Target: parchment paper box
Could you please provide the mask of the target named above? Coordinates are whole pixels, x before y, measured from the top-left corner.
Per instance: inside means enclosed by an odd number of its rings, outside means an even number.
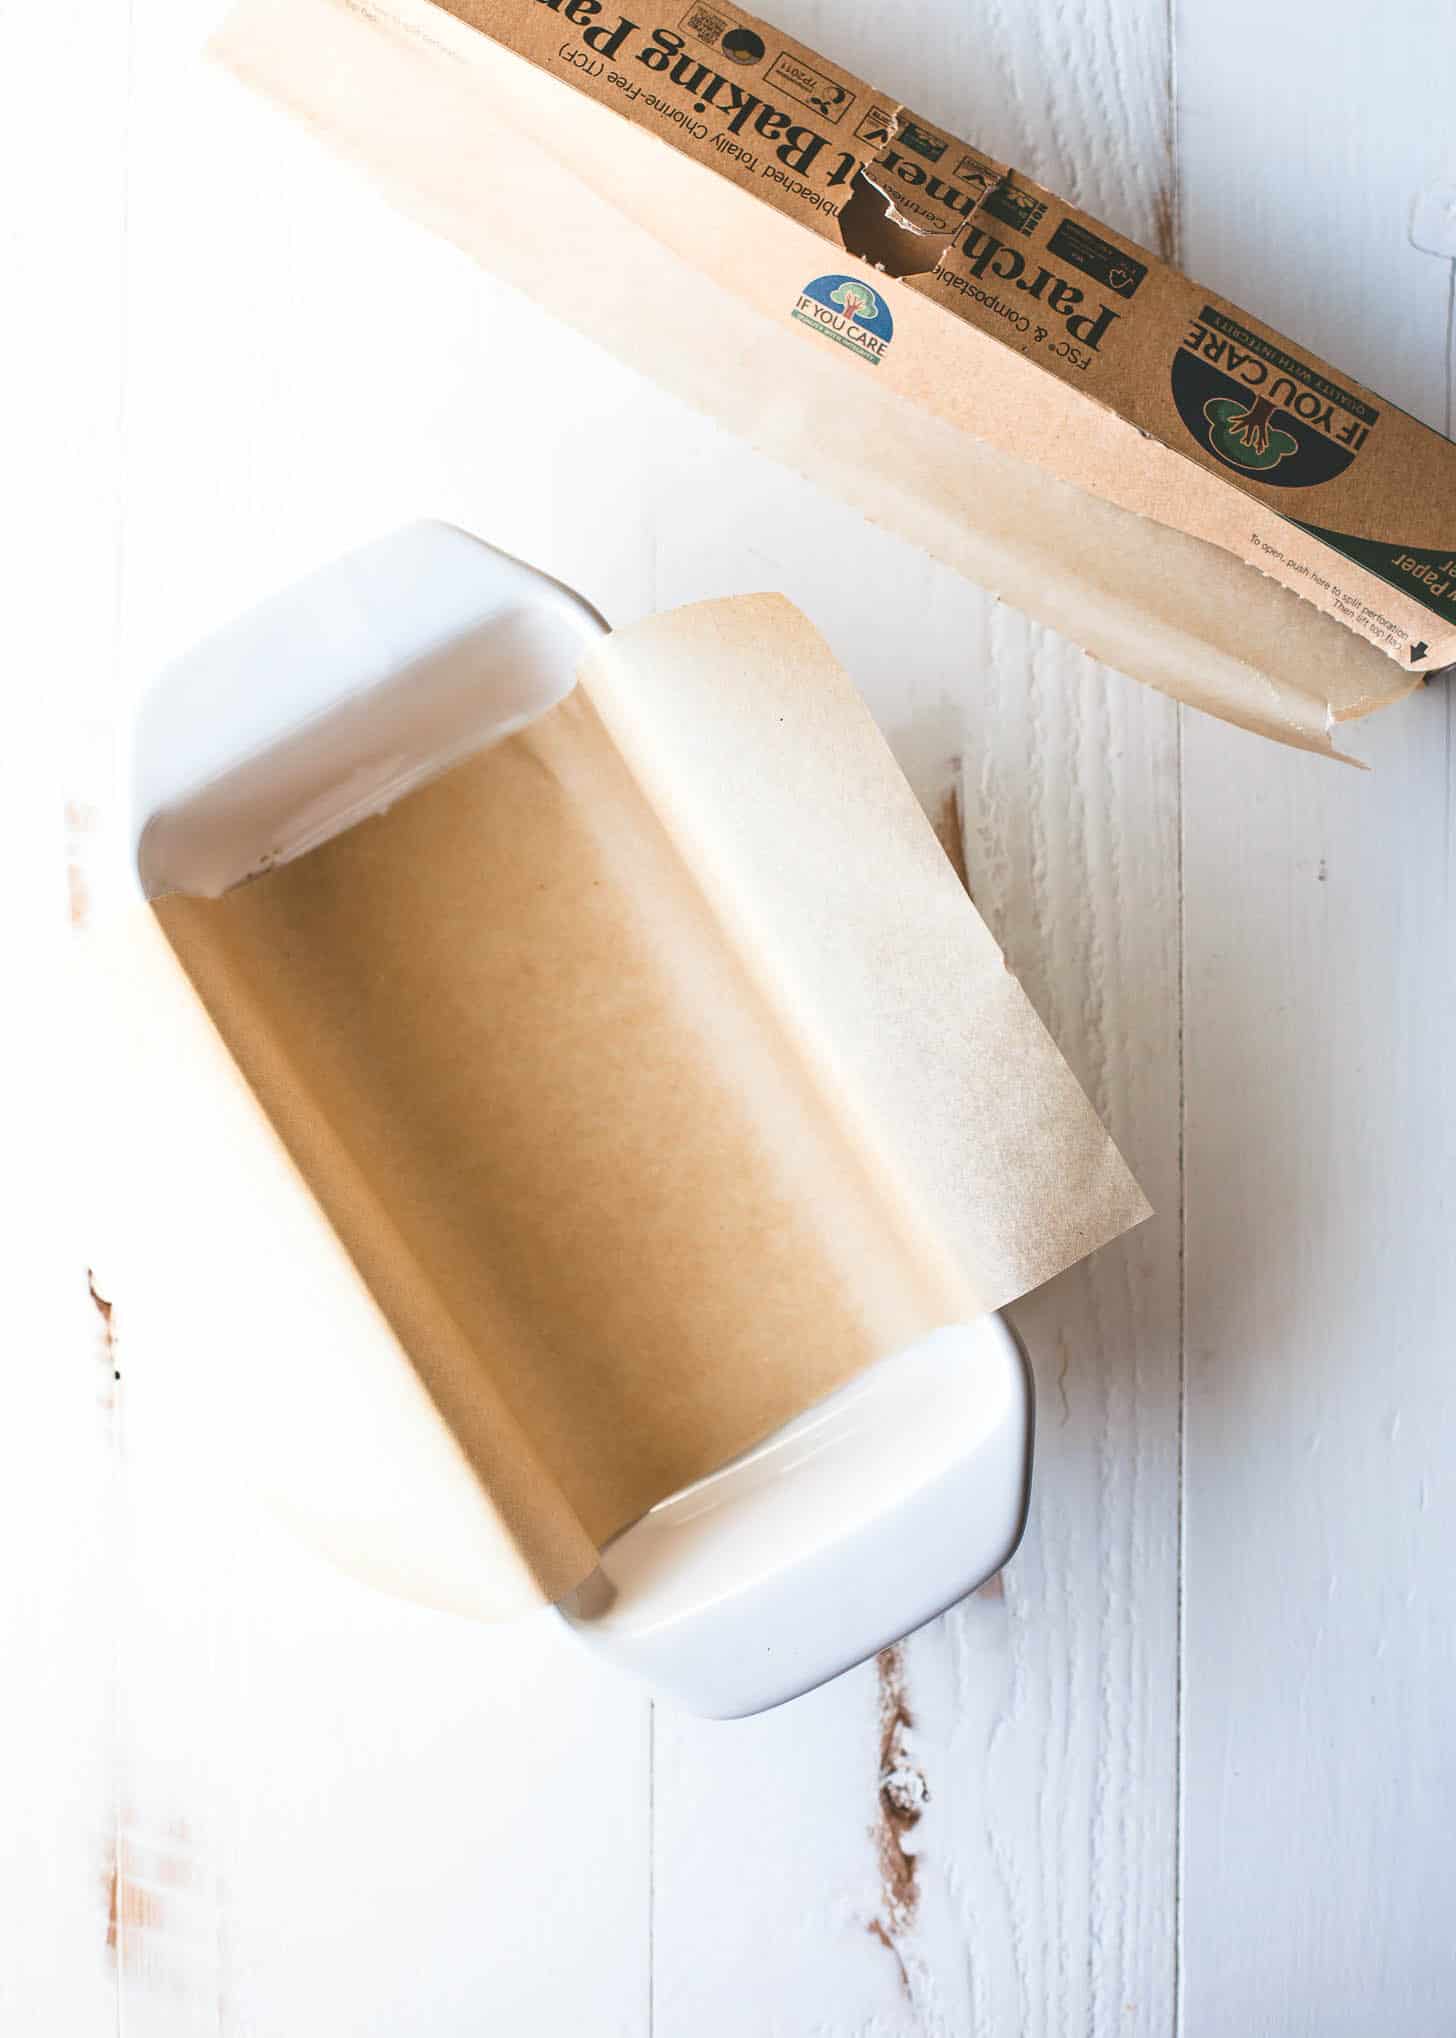
[[[404,206],[627,361],[1109,662],[1194,705],[1289,743],[1330,752],[1334,726],[1392,702],[1456,660],[1456,448],[1327,363],[1014,171],[752,16],[689,0],[639,19],[597,0],[246,0],[218,42],[223,59],[365,165]]]
[[[157,685],[137,724],[134,855],[144,897],[119,948],[129,1064],[106,1087],[137,1112],[110,1152],[146,1150],[171,1202],[116,1192],[137,1308],[178,1312],[171,1327],[127,1313],[138,1350],[190,1355],[168,1394],[193,1398],[248,1477],[349,1569],[407,1596],[481,1615],[537,1608],[595,1580],[596,1600],[572,1606],[586,1634],[706,1710],[746,1710],[816,1681],[930,1616],[1005,1560],[1024,1515],[1030,1408],[1020,1361],[994,1311],[1146,1215],[1137,1187],[974,910],[867,711],[807,621],[778,596],[699,604],[611,634],[575,596],[457,530],[424,523],[336,563],[182,659]]]

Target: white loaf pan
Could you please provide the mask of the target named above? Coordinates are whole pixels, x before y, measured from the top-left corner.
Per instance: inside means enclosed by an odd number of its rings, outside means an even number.
[[[1028,1368],[1004,1320],[994,1315],[938,1330],[908,1350],[885,1356],[840,1390],[713,1474],[665,1499],[606,1545],[597,1571],[557,1608],[579,1640],[689,1710],[718,1718],[754,1713],[814,1687],[933,1617],[996,1572],[1014,1552],[1026,1516],[1033,1407]],[[205,644],[163,676],[144,706],[137,727],[132,840],[137,873],[147,897],[176,890],[213,896],[325,840],[546,711],[570,692],[580,657],[605,626],[584,601],[544,576],[451,527],[422,522],[339,561]]]

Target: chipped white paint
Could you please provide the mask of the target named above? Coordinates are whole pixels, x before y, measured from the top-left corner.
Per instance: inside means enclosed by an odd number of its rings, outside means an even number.
[[[1456,432],[1456,176],[1444,176],[1418,193],[1412,202],[1410,232],[1413,247],[1448,263],[1445,332],[1446,371],[1444,404],[1440,408],[1439,421],[1448,436]]]
[[[1443,258],[1456,260],[1456,178],[1447,178],[1433,184],[1417,194],[1412,203],[1410,237],[1416,248]]]
[[[217,0],[58,1],[5,15],[7,188],[26,191],[30,230],[9,273],[45,311],[10,377],[35,473],[5,555],[30,561],[7,602],[16,662],[72,707],[67,772],[85,896],[102,890],[108,723],[155,664],[222,616],[337,549],[422,511],[458,518],[577,584],[614,620],[699,594],[777,585],[817,620],[862,685],[932,811],[959,775],[975,897],[1159,1207],[1156,1222],[1017,1310],[1040,1385],[1038,1488],[1027,1542],[1003,1580],[875,1664],[773,1716],[725,1727],[655,1715],[551,1626],[489,1631],[376,1600],[300,1554],[217,1479],[127,1332],[127,1282],[82,1199],[86,1124],[58,1125],[55,1086],[23,1085],[11,1130],[29,1218],[8,1295],[14,1354],[0,1439],[7,1670],[0,1696],[0,2027],[154,2037],[294,2030],[331,2038],[508,2031],[528,2037],[1049,2038],[1066,2032],[1432,2038],[1456,2018],[1452,1869],[1453,1401],[1450,694],[1435,687],[1361,736],[1373,778],[1255,744],[1106,673],[683,411],[416,232],[195,60]],[[1450,416],[1450,264],[1413,246],[1411,197],[1450,183],[1446,101],[1412,82],[1452,75],[1456,20],[1444,0],[1400,0],[1381,17],[1312,0],[1159,0],[929,0],[917,11],[777,0],[785,25],[1138,235],[1287,326],[1433,423]],[[55,774],[11,771],[23,937],[39,986],[59,975],[63,893],[36,883]],[[42,994],[11,1002],[9,1067],[37,1067],[58,1031]],[[56,93],[31,88],[44,57],[66,65]],[[11,754],[46,757],[43,727]]]

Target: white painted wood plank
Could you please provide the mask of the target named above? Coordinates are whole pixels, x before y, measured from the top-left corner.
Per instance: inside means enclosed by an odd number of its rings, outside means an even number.
[[[1448,1037],[1456,975],[1452,946],[1452,692],[1441,683],[1360,731],[1369,777],[1256,745],[1192,716],[1185,727],[1188,1340],[1183,1968],[1186,2038],[1265,2029],[1296,2038],[1429,2038],[1456,2017],[1451,1724],[1456,1528],[1449,1469],[1456,1443],[1456,1272],[1450,1251],[1456,1099]],[[1447,416],[1449,267],[1407,245],[1409,199],[1453,160],[1443,94],[1427,87],[1456,66],[1456,16],[1418,0],[1380,16],[1293,0],[1276,17],[1244,1],[1180,13],[1179,66],[1186,264],[1434,424]]]
[[[70,913],[84,911],[84,878],[66,862],[80,857],[88,822],[84,767],[68,779],[77,803],[67,818],[62,791],[62,737],[75,743],[72,766],[92,756],[87,730],[75,726],[74,674],[108,671],[116,570],[116,435],[125,23],[72,0],[42,9],[8,9],[0,29],[0,184],[10,197],[3,228],[5,316],[0,323],[0,381],[6,394],[0,554],[4,559],[6,715],[0,843],[6,958],[0,1017],[3,1176],[0,1181],[5,1347],[0,1454],[0,2030],[97,2034],[116,2027],[117,1986],[109,1916],[115,1823],[113,1629],[110,1615],[113,1383],[105,1324],[87,1293],[87,1193],[98,1150],[84,1095],[85,1050],[72,1005]]]
[[[111,1546],[115,1521],[112,1445],[114,1390],[107,1327],[87,1293],[84,1205],[95,1131],[81,1107],[76,1072],[86,1049],[73,1020],[59,770],[36,741],[6,781],[5,867],[24,873],[24,885],[6,889],[6,938],[11,967],[0,1023],[0,1055],[5,1072],[3,1225],[5,1381],[0,1451],[0,2028],[8,2032],[74,2031],[86,2037],[115,2027],[117,1995],[111,1905],[116,1803]]]
[[[1456,984],[1450,936],[1450,697],[1434,687],[1377,724],[1361,744],[1379,778],[1250,760],[1225,732],[1201,733],[1187,748],[1188,1406],[1184,1872],[1185,2029],[1191,2038],[1262,2028],[1299,2038],[1421,2038],[1450,2029],[1456,1990],[1451,1693],[1456,1662],[1456,1516],[1449,1468],[1456,1445],[1456,1290],[1451,1249],[1454,1086],[1447,1037]]]
[[[608,1678],[548,1617],[490,1629],[396,1604],[336,1577],[246,1505],[222,1436],[190,1427],[191,1404],[172,1392],[178,1368],[230,1362],[228,1292],[258,1275],[242,1265],[190,1302],[192,1325],[163,1348],[128,1338],[127,1323],[156,1317],[115,1259],[106,1271],[124,1380],[123,1530],[116,1553],[120,1648],[122,1986],[125,2027],[142,2038],[303,2030],[346,2038],[404,2030],[641,2033],[648,2017],[648,1712],[636,1690]],[[356,540],[423,512],[450,516],[538,560],[620,615],[645,606],[648,554],[624,449],[642,422],[637,382],[491,287],[467,262],[400,223],[359,184],[196,57],[213,1],[137,0],[130,127],[125,552],[117,722],[155,664],[242,605]],[[138,1152],[127,1190],[165,1214],[170,1193]]]
[[[786,2035],[1170,2030],[1174,1969],[1179,1180],[1176,713],[1171,704],[1097,667],[810,489],[694,423],[683,425],[659,465],[659,603],[754,585],[780,586],[814,618],[864,689],[929,811],[939,816],[963,758],[967,862],[976,899],[1161,1210],[1157,1222],[1015,1311],[1032,1351],[1041,1402],[1037,1496],[1027,1542],[1004,1580],[884,1659],[778,1717],[721,1728],[656,1715],[654,1997],[658,2038],[711,2038],[750,2029]],[[1166,26],[1161,7],[1010,11],[989,7],[922,9],[910,48],[899,16],[805,5],[778,9],[785,26],[1144,236],[1156,237],[1168,205]]]

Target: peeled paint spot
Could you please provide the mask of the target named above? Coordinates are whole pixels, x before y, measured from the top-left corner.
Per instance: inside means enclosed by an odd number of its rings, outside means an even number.
[[[946,791],[934,822],[935,833],[968,895],[971,891],[965,857],[963,821],[958,786],[953,783]]]
[[[930,1795],[924,1772],[911,1756],[906,1742],[915,1724],[906,1693],[903,1652],[899,1644],[882,1651],[877,1659],[879,1694],[879,1740],[878,1813],[874,1833],[881,1888],[881,1911],[867,1929],[896,1956],[902,1980],[909,1985],[899,1940],[915,1923],[919,1900],[917,1856],[904,1845],[922,1816]]]

